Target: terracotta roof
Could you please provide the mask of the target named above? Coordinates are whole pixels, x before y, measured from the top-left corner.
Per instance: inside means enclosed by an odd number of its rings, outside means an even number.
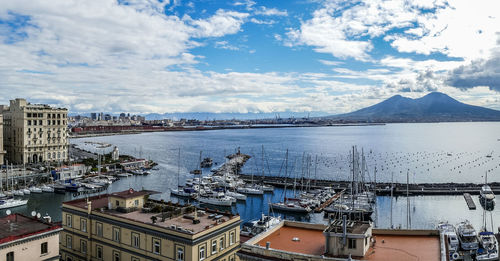
[[[21,214],[12,214],[7,216],[0,218],[0,244],[8,243],[8,242],[31,236],[42,233],[61,228],[61,225],[58,223],[46,223],[40,220],[33,218],[27,217]]]
[[[361,260],[379,261],[392,260],[408,261],[413,260],[440,261],[440,242],[439,236],[422,236],[400,235],[380,235],[373,233],[376,240],[375,246],[369,248],[365,256]]]
[[[304,228],[286,226],[286,224],[258,242],[257,245],[265,247],[267,242],[270,242],[270,248],[285,251],[313,255],[323,255],[325,252],[325,238],[322,230],[316,230]],[[298,241],[294,241],[293,238],[298,238]]]

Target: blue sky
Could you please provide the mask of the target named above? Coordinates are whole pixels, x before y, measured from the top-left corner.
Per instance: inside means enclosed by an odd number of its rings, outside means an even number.
[[[391,1],[374,0],[342,1],[303,0],[291,1],[218,1],[96,0],[92,1],[74,0],[19,0],[0,3],[0,79],[1,103],[7,104],[9,99],[24,97],[34,103],[46,103],[68,107],[73,113],[104,112],[161,113],[187,112],[242,113],[309,112],[332,114],[347,112],[379,102],[396,94],[412,97],[420,97],[431,91],[442,91],[466,103],[500,109],[500,21],[498,1],[448,1],[437,0]]]

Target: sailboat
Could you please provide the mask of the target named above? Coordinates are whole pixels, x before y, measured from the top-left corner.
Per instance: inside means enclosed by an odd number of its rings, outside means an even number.
[[[171,195],[178,196],[176,197],[181,197],[196,198],[197,194],[196,190],[193,189],[195,188],[189,187],[184,188],[179,184],[180,174],[180,149],[179,147],[178,154],[178,162],[177,181],[177,188],[170,191]]]
[[[200,175],[202,174],[202,170],[200,169],[199,168],[201,164],[202,151],[200,151],[199,161],[197,167],[198,165],[198,168],[191,171],[190,172],[191,174]]]
[[[264,193],[264,191],[261,186],[257,185],[254,184],[254,175],[252,171],[250,186],[249,184],[239,187],[238,187],[236,191],[239,193],[253,195],[263,195]]]
[[[24,188],[22,190],[25,195],[27,195],[31,194],[31,191],[28,189],[26,183],[27,185],[26,180],[26,170],[24,164],[23,166],[23,170],[24,184]]]
[[[494,207],[495,203],[494,198],[495,200],[495,195],[491,189],[489,185],[487,185],[487,175],[488,173],[486,171],[485,179],[485,183],[481,188],[479,197],[481,205],[486,209],[488,210],[492,210]]]

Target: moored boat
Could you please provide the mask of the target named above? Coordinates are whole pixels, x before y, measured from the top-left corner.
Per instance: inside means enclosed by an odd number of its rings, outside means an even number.
[[[261,218],[257,220],[250,221],[243,224],[240,234],[244,236],[252,237],[256,235],[264,232],[277,225],[281,222],[281,218],[280,216],[276,217],[272,216],[269,216],[262,214]]]
[[[479,247],[478,239],[477,238],[477,234],[474,228],[470,223],[469,221],[465,221],[458,224],[456,230],[459,242],[460,242],[460,247],[464,250],[471,250],[476,251]]]
[[[26,200],[16,199],[6,199],[4,200],[0,200],[0,209],[12,208],[24,205],[26,205],[28,201],[26,198]]]
[[[498,252],[498,243],[496,238],[493,232],[485,231],[481,231],[478,236],[479,240],[479,247],[477,251],[476,252],[476,260],[481,261],[489,261],[498,260],[499,257]]]

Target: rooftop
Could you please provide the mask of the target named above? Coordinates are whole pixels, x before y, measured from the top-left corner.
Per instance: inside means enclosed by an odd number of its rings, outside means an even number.
[[[122,195],[123,192],[102,195],[91,197],[88,200],[91,201],[91,206],[93,211],[100,210],[100,213],[122,218],[129,221],[133,221],[174,230],[188,234],[196,234],[212,227],[220,225],[239,216],[215,211],[215,210],[198,211],[197,217],[200,222],[196,224],[193,221],[194,215],[194,211],[179,215],[175,215],[171,218],[167,218],[163,221],[161,221],[162,212],[148,213],[140,209],[132,211],[127,213],[111,209],[107,209],[108,205],[108,199],[110,196],[115,197],[120,194],[123,197],[145,195],[153,191],[136,191],[131,194]],[[162,202],[154,200],[148,200],[148,204],[153,204],[167,208],[176,209],[173,212],[181,213],[182,208],[186,209],[188,206],[176,205],[174,204],[170,205],[166,202]],[[65,202],[63,204],[79,208],[83,211],[87,211],[87,200],[83,198]],[[153,224],[150,217],[157,216],[156,224]],[[195,209],[192,205],[191,209]]]
[[[325,238],[322,230],[317,230],[297,227],[293,227],[284,225],[266,237],[260,240],[257,245],[264,247],[266,246],[266,242],[270,242],[270,248],[285,251],[313,255],[323,255],[325,252]],[[293,238],[298,238],[298,241],[294,241]]]
[[[361,260],[379,261],[392,260],[426,260],[430,261],[435,260],[440,260],[440,245],[439,236],[399,235],[383,235],[374,233],[376,240],[375,246],[370,247],[365,256]]]
[[[27,217],[23,215],[19,214],[12,214],[7,216],[0,218],[0,244],[3,244],[12,241],[49,231],[54,230],[61,228],[60,224],[48,223],[42,221],[34,218]]]
[[[120,192],[116,192],[109,195],[109,196],[121,198],[125,199],[138,197],[148,195],[154,194],[158,194],[159,192],[152,191],[146,190],[136,191],[131,188],[128,190],[127,190]]]

